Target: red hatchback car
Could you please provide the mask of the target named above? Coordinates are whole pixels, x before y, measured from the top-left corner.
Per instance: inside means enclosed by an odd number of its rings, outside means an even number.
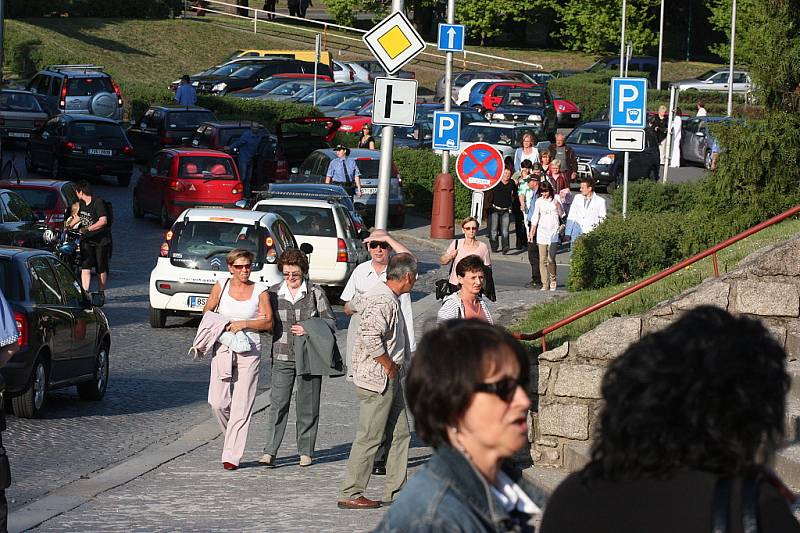
[[[60,233],[64,226],[65,217],[69,215],[70,206],[78,200],[73,183],[68,181],[29,178],[20,180],[10,179],[0,181],[0,188],[14,190],[30,205],[39,220],[43,220],[47,226]]]
[[[243,187],[234,159],[228,154],[214,150],[178,148],[162,150],[155,155],[148,170],[142,174],[133,191],[133,215],[139,219],[147,213],[157,215],[163,228],[170,228],[172,223],[185,209],[193,207],[220,207],[229,208],[236,207],[236,202],[243,199]]]
[[[501,102],[509,89],[516,88],[527,88],[536,87],[536,84],[529,84],[514,82],[497,82],[488,87],[483,96],[483,108],[482,112],[490,111],[494,111]]]

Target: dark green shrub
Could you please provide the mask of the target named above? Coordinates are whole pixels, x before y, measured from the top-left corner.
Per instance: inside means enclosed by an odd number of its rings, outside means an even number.
[[[393,151],[393,158],[403,180],[403,187],[407,202],[424,211],[430,211],[433,201],[433,189],[436,175],[441,172],[441,156],[427,150],[419,150],[404,148],[398,148]],[[455,216],[457,220],[469,216],[472,192],[455,179],[455,157],[450,157],[450,173],[454,176],[455,186]]]
[[[696,206],[700,187],[697,183],[669,183],[665,185],[646,180],[629,183],[628,191],[628,212],[658,213],[665,212],[689,212]],[[617,188],[613,193],[609,211],[613,213],[621,213],[622,207],[622,188]]]
[[[39,17],[63,13],[67,13],[71,16],[88,17],[100,17],[107,18],[112,17],[135,18],[164,18],[171,15],[176,16],[182,11],[183,5],[182,0],[116,0],[111,2],[104,0],[7,0],[7,17],[12,18]]]

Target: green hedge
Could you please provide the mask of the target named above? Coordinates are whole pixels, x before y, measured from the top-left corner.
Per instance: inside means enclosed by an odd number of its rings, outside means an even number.
[[[692,210],[697,202],[700,186],[697,182],[685,183],[670,183],[665,185],[646,180],[629,183],[627,208],[629,212],[657,213],[668,212],[688,212]],[[612,195],[610,213],[621,213],[622,201],[622,188],[616,188]]]
[[[441,156],[429,150],[420,150],[404,148],[396,148],[393,152],[393,158],[403,181],[403,187],[407,202],[424,211],[431,209],[433,202],[433,189],[436,175],[441,172]],[[450,157],[450,173],[455,177],[455,218],[459,219],[470,215],[471,191],[458,182],[455,176],[455,157]]]

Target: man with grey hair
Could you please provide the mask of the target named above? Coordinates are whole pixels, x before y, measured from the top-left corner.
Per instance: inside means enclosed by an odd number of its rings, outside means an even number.
[[[576,181],[577,177],[577,157],[573,149],[565,143],[566,136],[560,132],[555,135],[555,143],[550,145],[548,149],[550,153],[550,158],[552,162],[557,160],[561,162],[561,170],[566,176],[570,183]]]
[[[345,478],[341,487],[338,507],[346,509],[368,509],[390,504],[406,482],[410,433],[401,381],[408,344],[407,333],[399,300],[400,296],[411,292],[417,278],[417,262],[410,253],[399,253],[389,260],[385,282],[379,283],[365,293],[354,298],[348,305],[362,316],[352,355],[353,375],[359,401],[359,417],[357,434],[352,445]],[[382,502],[368,499],[365,494],[376,453],[385,435],[388,440],[388,454],[386,464],[386,477]]]

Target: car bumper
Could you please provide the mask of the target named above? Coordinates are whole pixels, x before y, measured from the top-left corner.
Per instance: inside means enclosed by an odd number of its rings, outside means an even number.
[[[557,123],[560,125],[575,125],[581,121],[581,112],[574,113],[568,112],[557,112]]]
[[[201,200],[173,200],[175,201],[165,203],[168,213],[173,220],[177,218],[184,210],[191,208],[226,208],[239,209],[234,202],[205,201]],[[237,201],[241,199],[240,197]]]
[[[16,141],[20,141],[27,142],[31,135],[33,128],[15,127],[8,128],[0,128],[0,136],[3,140]]]
[[[320,285],[341,287],[345,286],[351,273],[357,264],[353,263],[337,262],[335,265],[328,268],[317,268],[311,267],[309,270],[309,276],[312,282]]]
[[[62,167],[65,172],[75,172],[116,175],[129,175],[133,172],[134,162],[133,157],[127,158],[120,158],[112,157],[104,158],[89,156],[67,155],[62,158]]]
[[[29,345],[28,346],[15,353],[11,359],[0,371],[5,382],[5,393],[12,395],[20,394],[26,390],[33,367],[35,354]]]

